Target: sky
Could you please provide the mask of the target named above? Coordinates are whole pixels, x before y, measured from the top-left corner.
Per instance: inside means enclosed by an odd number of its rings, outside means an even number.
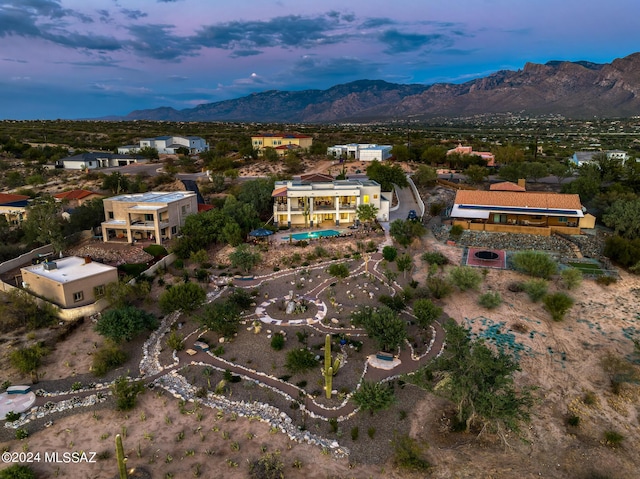
[[[397,83],[462,83],[504,69],[521,70],[526,62],[543,63],[553,60],[608,62],[640,50],[640,29],[637,24],[640,6],[637,0],[370,0],[0,0],[0,119],[73,119],[123,115],[135,110],[167,106],[182,109],[268,90],[322,89],[360,79],[379,79]]]

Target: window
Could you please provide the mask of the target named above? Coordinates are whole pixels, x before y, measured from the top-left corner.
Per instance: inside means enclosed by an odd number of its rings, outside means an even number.
[[[378,195],[376,194],[374,194],[373,197],[374,199],[378,199]]]
[[[363,198],[363,204],[369,204],[370,199],[369,195],[364,195]]]
[[[176,234],[177,232],[177,226],[172,226],[171,231],[172,234]]]
[[[114,213],[113,211],[110,211],[107,213],[108,219],[114,219]]]
[[[144,217],[146,222],[153,222],[153,214],[145,214]]]
[[[494,214],[494,223],[506,223],[507,221],[507,215],[505,214]]]
[[[104,296],[105,296],[105,285],[99,285],[94,288],[94,295],[96,298],[100,298]]]
[[[79,302],[83,300],[84,298],[84,296],[82,291],[78,292],[73,293],[73,298],[74,302]]]
[[[559,217],[558,218],[558,222],[563,223],[567,223],[568,220],[567,217],[563,216]]]

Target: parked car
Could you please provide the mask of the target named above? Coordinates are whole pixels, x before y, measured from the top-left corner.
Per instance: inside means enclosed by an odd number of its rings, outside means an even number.
[[[407,216],[407,220],[414,221],[418,221],[419,219],[419,218],[416,211],[414,210],[410,210]]]

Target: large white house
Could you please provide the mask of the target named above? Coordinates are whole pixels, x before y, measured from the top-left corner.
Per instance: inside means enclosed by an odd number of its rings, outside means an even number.
[[[337,158],[350,159],[360,161],[383,161],[388,159],[392,156],[391,151],[393,146],[389,145],[365,144],[359,144],[351,143],[353,144],[335,145],[327,149],[327,155]]]
[[[275,225],[299,226],[306,225],[312,226],[327,222],[336,225],[355,223],[357,218],[356,209],[362,204],[370,204],[378,208],[377,219],[381,221],[387,221],[389,216],[389,201],[381,190],[381,185],[372,180],[364,179],[357,179],[337,180],[325,175],[305,175],[298,179],[276,182],[272,195],[274,199],[273,214]]]
[[[185,137],[179,136],[162,136],[155,138],[147,138],[140,140],[138,145],[127,145],[118,147],[118,153],[123,154],[129,154],[138,152],[143,148],[155,148],[159,154],[177,154],[178,149],[183,148],[187,148],[191,154],[201,153],[209,150],[209,146],[203,138],[192,136]]]
[[[628,152],[621,150],[609,150],[607,151],[576,151],[571,158],[571,162],[572,162],[578,167],[594,162],[594,156],[605,153],[608,159],[616,159],[621,160],[623,165],[629,158]]]
[[[135,163],[146,163],[148,160],[142,157],[130,155],[101,152],[87,152],[60,159],[55,164],[56,168],[63,168],[69,170],[91,170],[99,168],[117,167],[126,166]]]

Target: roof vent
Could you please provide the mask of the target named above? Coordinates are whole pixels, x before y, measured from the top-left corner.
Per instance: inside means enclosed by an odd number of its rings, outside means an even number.
[[[57,263],[53,261],[49,261],[43,263],[44,270],[50,271],[58,269],[57,268]]]

